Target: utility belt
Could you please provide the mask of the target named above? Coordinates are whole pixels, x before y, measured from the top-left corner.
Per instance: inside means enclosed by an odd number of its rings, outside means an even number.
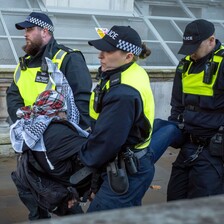
[[[141,159],[147,152],[147,148],[142,149],[137,151],[134,151],[128,147],[126,149],[122,151],[120,156],[121,156],[124,161],[125,165],[125,167],[129,175],[133,175],[137,173],[138,171],[139,159]]]
[[[197,159],[199,155],[203,150],[203,149],[209,145],[210,145],[210,142],[211,138],[207,137],[196,136],[191,134],[188,134],[188,136],[186,136],[187,140],[195,145],[197,145],[197,147],[196,151],[185,160],[184,161],[185,164],[188,164],[192,162]]]
[[[146,156],[146,154],[148,150],[149,149],[145,148],[141,150],[140,150],[136,152],[135,150],[134,155],[134,156],[138,158],[139,159],[143,157],[145,154]]]
[[[138,171],[139,159],[143,157],[147,152],[147,148],[140,150],[136,152],[132,151],[129,147],[127,147],[119,153],[118,154],[114,160],[107,165],[107,172],[108,180],[111,190],[119,195],[124,194],[128,191],[129,185],[128,175],[135,175]]]
[[[216,110],[210,109],[204,109],[198,106],[188,105],[185,107],[185,111],[186,110],[197,112],[202,112],[215,114],[219,114],[224,112],[224,108],[214,109]]]
[[[211,137],[203,137],[190,134],[188,136],[188,140],[192,143],[196,145],[200,145],[205,147],[209,145],[210,143]]]
[[[189,134],[188,138],[190,142],[198,146],[198,147],[195,153],[188,159],[184,162],[191,162],[195,160],[205,147],[207,147],[208,150],[210,155],[212,156],[221,158],[224,162],[224,127],[222,126],[221,126],[216,134],[211,137],[207,137],[195,136],[191,134]]]

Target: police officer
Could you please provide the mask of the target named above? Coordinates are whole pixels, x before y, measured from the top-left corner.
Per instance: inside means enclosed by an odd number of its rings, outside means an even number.
[[[178,117],[183,116],[185,140],[177,157],[175,162],[173,163],[171,175],[168,186],[167,197],[168,201],[173,200],[194,198],[220,194],[224,193],[223,141],[222,127],[224,124],[224,77],[223,58],[224,48],[220,42],[214,35],[215,31],[214,24],[203,19],[199,19],[188,24],[185,29],[183,37],[183,44],[178,53],[187,56],[182,59],[177,67],[173,87],[171,103],[172,108],[171,111],[170,121],[178,122]]]
[[[80,153],[80,159],[86,166],[102,169],[102,178],[103,182],[90,205],[88,212],[141,205],[141,201],[151,182],[154,174],[154,165],[151,160],[151,156],[147,152],[147,148],[149,144],[152,130],[152,125],[154,118],[154,102],[153,95],[151,90],[149,78],[145,70],[139,66],[136,62],[138,58],[144,58],[151,53],[141,41],[139,34],[129,26],[113,26],[102,39],[92,40],[87,43],[99,50],[99,57],[101,65],[98,76],[100,80],[92,94],[90,102],[90,115],[94,121],[92,128],[92,133],[89,135],[87,143],[82,146]],[[123,165],[124,160],[125,161],[126,170]]]
[[[46,89],[55,89],[55,86],[50,82],[47,65],[45,57],[49,58],[58,65],[58,67],[66,77],[71,88],[72,89],[75,101],[80,113],[80,121],[79,125],[84,129],[90,128],[90,119],[88,110],[92,84],[91,78],[83,56],[81,52],[77,50],[73,50],[57,43],[53,36],[54,27],[50,18],[45,14],[38,12],[33,12],[24,20],[26,21],[15,24],[15,27],[20,30],[25,30],[25,37],[26,43],[23,49],[27,55],[19,58],[19,62],[14,73],[14,79],[11,85],[7,91],[7,107],[9,115],[13,123],[15,123],[17,119],[16,111],[23,106],[33,105],[38,95]],[[48,213],[48,212],[33,204],[33,210],[29,215],[30,220],[47,218],[51,216]]]
[[[49,17],[45,14],[37,12],[32,12],[23,22],[15,24],[16,28],[20,30],[25,30],[25,37],[26,43],[23,49],[27,55],[19,58],[19,63],[16,68],[13,81],[7,92],[7,100],[8,112],[13,123],[17,120],[16,112],[18,108],[33,104],[37,96],[46,89],[52,88],[49,77],[45,57],[52,59],[54,63],[57,63],[59,68],[66,77],[73,91],[75,102],[80,112],[80,126],[85,129],[89,127],[90,123],[89,118],[88,109],[92,83],[90,75],[83,56],[81,52],[77,50],[73,50],[57,43],[53,36],[54,28],[53,24]]]

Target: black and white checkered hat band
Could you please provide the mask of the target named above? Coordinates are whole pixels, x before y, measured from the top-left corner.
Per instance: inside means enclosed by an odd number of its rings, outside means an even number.
[[[118,48],[124,51],[130,52],[137,56],[139,56],[142,50],[143,49],[126,41],[120,39],[118,42],[119,43],[115,46]]]
[[[40,27],[48,29],[49,31],[53,33],[54,29],[55,28],[51,25],[41,20],[34,17],[28,17],[25,21],[32,23]]]

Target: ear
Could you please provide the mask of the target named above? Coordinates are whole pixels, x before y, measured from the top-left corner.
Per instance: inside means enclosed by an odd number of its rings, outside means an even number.
[[[210,43],[215,42],[215,36],[213,35],[209,38],[210,42]]]
[[[133,53],[130,53],[130,52],[126,54],[126,60],[130,62],[132,61],[134,57]]]
[[[43,37],[46,37],[48,35],[48,31],[47,28],[42,29],[43,32],[42,33]]]

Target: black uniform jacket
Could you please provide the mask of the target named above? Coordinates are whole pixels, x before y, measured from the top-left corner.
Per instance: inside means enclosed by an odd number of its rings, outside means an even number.
[[[67,79],[70,86],[71,86],[74,96],[75,102],[80,112],[80,126],[84,129],[88,128],[90,125],[88,109],[89,107],[89,101],[91,92],[92,84],[92,80],[83,56],[81,52],[75,51],[66,55],[63,61],[60,69]],[[8,112],[13,123],[17,120],[16,113],[17,109],[24,106],[24,102],[19,92],[18,88],[13,81],[11,85],[7,91],[7,102]],[[46,57],[53,58],[58,51],[61,47],[57,44],[56,40],[52,37],[50,41],[42,50],[42,51],[28,61],[27,66],[28,68],[37,67],[41,67],[42,58]]]
[[[81,168],[80,161],[77,157],[78,156],[78,152],[81,148],[83,144],[87,142],[87,138],[81,137],[73,126],[66,121],[54,121],[50,123],[47,129],[43,134],[45,146],[47,151],[46,152],[48,159],[54,167],[53,171],[47,162],[44,152],[31,151],[25,144],[22,150],[29,150],[29,161],[34,170],[39,171],[47,175],[61,183],[66,185],[70,185],[69,180],[70,177],[73,173]]]
[[[183,114],[184,124],[184,130],[188,133],[198,136],[206,137],[210,137],[214,135],[217,131],[221,125],[224,125],[224,64],[222,60],[217,79],[213,89],[217,90],[214,96],[203,96],[191,94],[183,94],[182,89],[182,73],[177,71],[174,80],[172,93],[171,106],[171,115],[168,120],[177,121],[180,114]],[[194,62],[191,67],[189,73],[199,73],[205,69],[205,64],[212,56],[213,51],[210,54]],[[202,109],[204,111],[193,111],[185,108],[189,105],[195,106]],[[214,51],[218,50],[222,44],[216,39],[216,45]]]
[[[88,166],[92,167],[97,168],[101,167],[106,164],[111,160],[115,158],[116,154],[121,150],[124,145],[132,146],[142,141],[141,136],[141,130],[145,130],[145,119],[143,113],[143,107],[141,98],[140,94],[137,90],[130,86],[122,84],[118,84],[110,88],[105,94],[102,101],[102,110],[99,115],[98,119],[92,127],[92,132],[89,136],[86,144],[84,144],[80,152],[80,158],[83,163]],[[105,72],[98,71],[102,80],[105,84],[110,76],[116,73],[121,72],[127,69],[131,65],[129,64],[117,69]]]

